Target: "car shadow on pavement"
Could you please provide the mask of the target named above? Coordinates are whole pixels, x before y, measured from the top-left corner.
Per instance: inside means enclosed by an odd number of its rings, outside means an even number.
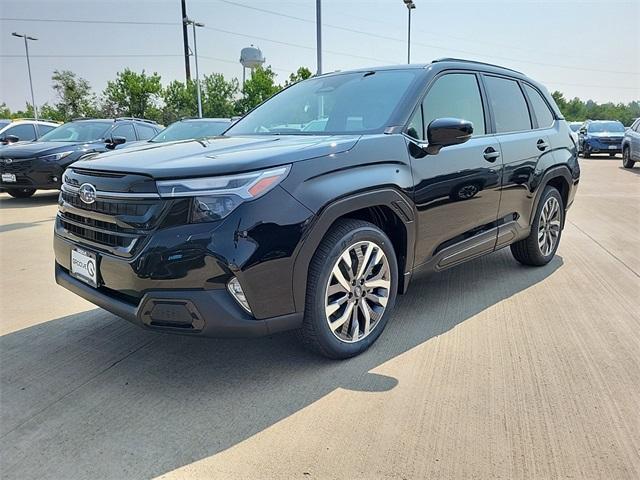
[[[24,199],[14,198],[6,194],[0,194],[0,210],[4,208],[28,208],[37,206],[52,205],[57,203],[59,195],[59,191],[51,191],[45,193],[35,194],[34,196]]]
[[[638,175],[640,174],[640,168],[636,167],[632,168],[626,168],[621,166],[619,169],[625,172],[627,172]]]
[[[14,223],[10,224],[0,225],[0,233],[8,232],[21,229],[35,227],[41,224],[45,223],[49,223],[53,221],[56,217],[50,217],[40,220],[31,222],[23,223],[24,222],[18,223]]]
[[[429,275],[413,280],[408,294],[399,298],[394,317],[376,344],[361,356],[342,362],[323,359],[302,349],[291,332],[261,339],[206,339],[165,335],[141,330],[99,309],[57,319],[0,337],[0,463],[4,478],[150,478],[221,452],[307,407],[338,388],[375,392],[394,389],[397,379],[369,372],[390,360],[446,332],[485,309],[544,280],[564,264],[558,256],[547,267],[529,268],[515,263],[507,249],[437,275]]]

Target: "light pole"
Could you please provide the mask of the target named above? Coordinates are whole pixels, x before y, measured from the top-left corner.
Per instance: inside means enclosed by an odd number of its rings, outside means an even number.
[[[411,50],[410,46],[411,36],[411,11],[417,7],[412,0],[402,0],[406,6],[408,10],[408,29],[407,52],[407,63],[410,64],[410,60]]]
[[[321,23],[321,0],[316,0],[316,26],[317,48],[317,75],[322,75],[322,46]]]
[[[183,21],[187,25],[192,25],[193,30],[195,67],[196,73],[197,100],[198,106],[198,117],[202,118],[201,88],[199,80],[198,54],[197,52],[196,27],[204,27],[204,24],[190,19],[185,17]]]
[[[186,82],[187,84],[191,81],[190,64],[189,57],[188,34],[187,24],[183,21],[182,31],[183,29],[183,44],[184,50],[185,70]],[[182,18],[187,18],[186,5],[186,0],[181,0]]]
[[[34,125],[36,132],[36,138],[39,138],[38,124],[37,122],[38,118],[37,107],[35,103],[31,71],[30,67],[30,63],[28,45],[29,40],[33,41],[37,41],[38,39],[34,37],[29,36],[25,34],[19,34],[13,31],[12,35],[19,38],[23,38],[25,47],[29,79],[33,110],[34,110],[34,117],[36,121]]]

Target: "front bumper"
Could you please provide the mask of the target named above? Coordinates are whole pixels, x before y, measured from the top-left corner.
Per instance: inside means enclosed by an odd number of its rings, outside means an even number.
[[[3,182],[0,178],[0,189],[5,190],[14,188],[53,189],[59,189],[64,168],[56,162],[49,162],[40,160],[37,158],[29,159],[15,159],[10,163],[0,163],[0,174],[14,174],[16,178],[16,182]]]
[[[583,149],[590,153],[622,153],[622,140],[607,140],[593,139],[589,139],[585,141],[584,140]]]
[[[128,302],[109,291],[104,289],[96,289],[72,277],[66,269],[56,263],[55,268],[56,283],[94,304],[140,327],[152,330],[209,337],[256,337],[268,335],[287,330],[299,328],[302,323],[302,314],[296,313],[259,320],[253,318],[240,308],[225,290],[194,290],[148,291],[138,303]]]

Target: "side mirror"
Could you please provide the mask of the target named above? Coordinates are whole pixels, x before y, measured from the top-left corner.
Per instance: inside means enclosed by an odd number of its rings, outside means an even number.
[[[428,143],[421,147],[429,154],[438,154],[441,148],[464,143],[470,139],[473,133],[473,124],[466,120],[454,118],[439,118],[434,120],[428,125],[427,132],[427,137]]]
[[[18,137],[14,135],[8,135],[1,140],[9,144],[18,142],[20,140],[19,137]]]
[[[119,145],[126,143],[126,138],[117,136],[116,137],[108,138],[105,141],[106,145],[107,143],[107,148],[109,148],[113,149],[117,147]]]

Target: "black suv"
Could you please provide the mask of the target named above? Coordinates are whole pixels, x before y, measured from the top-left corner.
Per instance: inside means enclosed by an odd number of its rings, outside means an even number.
[[[0,150],[0,191],[4,191],[17,198],[31,197],[38,189],[59,189],[64,169],[76,161],[89,155],[114,149],[126,142],[149,139],[158,133],[163,128],[154,121],[132,118],[118,118],[114,119],[85,119],[69,122],[50,131],[33,142],[5,147]]]
[[[132,152],[122,151],[75,164],[65,172],[55,229],[56,282],[97,305],[147,329],[205,336],[257,336],[297,328],[304,343],[327,357],[344,358],[361,353],[378,338],[389,319],[397,293],[405,293],[416,270],[439,271],[509,245],[519,263],[540,266],[550,262],[558,247],[568,206],[572,203],[580,176],[576,148],[567,125],[546,89],[522,74],[502,67],[448,58],[428,64],[367,69],[318,76],[293,85],[250,112],[218,138],[169,144]]]

